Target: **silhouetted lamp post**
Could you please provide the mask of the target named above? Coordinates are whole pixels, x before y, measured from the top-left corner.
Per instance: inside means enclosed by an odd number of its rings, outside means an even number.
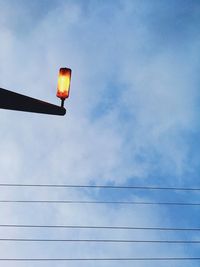
[[[64,103],[65,99],[69,97],[70,84],[71,78],[71,69],[67,68],[61,68],[59,72],[58,83],[57,91],[57,95],[61,100],[61,106],[58,106],[53,104],[29,97],[25,95],[20,94],[4,89],[0,88],[0,108],[5,109],[21,111],[39,113],[55,115],[65,115],[66,111],[64,107]]]

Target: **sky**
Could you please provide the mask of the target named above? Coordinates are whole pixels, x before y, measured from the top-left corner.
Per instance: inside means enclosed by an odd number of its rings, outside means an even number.
[[[60,117],[1,110],[0,115],[1,130],[0,135],[0,183],[61,184],[122,185],[200,187],[199,173],[200,167],[199,145],[200,131],[199,115],[200,111],[199,77],[200,63],[200,2],[196,0],[98,0],[36,0],[32,1],[20,0],[0,0],[0,87],[60,105],[60,100],[56,96],[56,86],[59,67],[70,67],[72,71],[71,92],[66,104],[67,113],[65,117]],[[152,227],[200,227],[199,207],[179,206],[144,206],[99,204],[93,205],[38,204],[0,203],[0,224],[98,225]],[[126,244],[48,243],[0,242],[0,258],[19,258],[100,257],[199,257],[199,244]],[[27,200],[44,199],[128,201],[177,201],[200,202],[198,193],[185,192],[129,190],[41,188],[14,188],[0,187],[0,198]],[[0,238],[65,238],[152,239],[156,240],[173,239],[200,240],[200,235],[196,232],[178,232],[95,230],[40,229],[6,229],[0,227]],[[76,267],[79,263],[83,266],[134,266],[160,267],[171,266],[199,266],[198,262],[82,262],[67,262],[67,266]],[[28,266],[66,266],[66,262],[29,263]],[[4,267],[19,266],[27,266],[27,262],[3,262]]]

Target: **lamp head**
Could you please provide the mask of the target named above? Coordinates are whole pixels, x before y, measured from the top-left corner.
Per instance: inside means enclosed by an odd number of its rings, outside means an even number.
[[[71,69],[67,68],[60,68],[59,73],[58,79],[57,92],[57,97],[58,97],[62,100],[62,104],[63,104],[65,99],[69,97],[70,86],[71,78]]]

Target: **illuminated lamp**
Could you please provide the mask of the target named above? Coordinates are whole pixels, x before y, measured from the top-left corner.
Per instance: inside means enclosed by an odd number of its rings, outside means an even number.
[[[57,97],[61,99],[61,107],[64,107],[64,103],[65,99],[69,97],[70,86],[71,76],[71,69],[67,68],[60,68],[59,73],[58,79],[57,92]]]

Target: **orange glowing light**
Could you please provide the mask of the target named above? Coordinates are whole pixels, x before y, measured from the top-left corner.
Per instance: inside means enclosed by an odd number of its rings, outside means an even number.
[[[60,68],[59,73],[57,89],[57,97],[61,98],[63,100],[69,97],[70,86],[71,76],[71,69],[67,68]]]

